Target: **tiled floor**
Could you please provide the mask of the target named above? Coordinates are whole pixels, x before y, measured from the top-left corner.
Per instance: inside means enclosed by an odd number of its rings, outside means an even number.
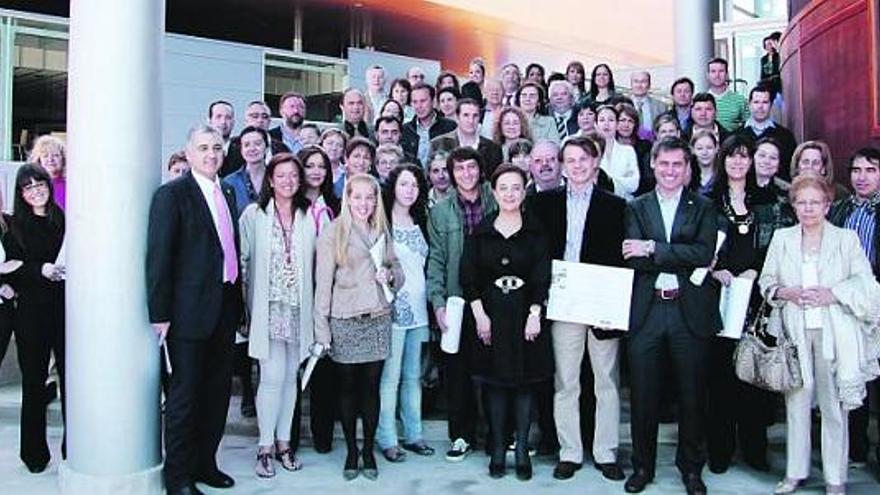
[[[343,494],[467,495],[566,494],[624,494],[623,483],[605,481],[596,470],[589,466],[577,473],[573,480],[562,482],[552,479],[553,459],[539,458],[534,461],[535,477],[529,482],[517,481],[512,471],[502,480],[491,480],[487,474],[488,457],[477,451],[462,463],[449,463],[443,460],[445,423],[434,421],[426,423],[425,435],[438,452],[434,457],[420,457],[410,454],[406,462],[392,466],[379,457],[380,478],[375,483],[360,477],[352,482],[344,482],[341,475],[344,454],[341,440],[336,440],[334,452],[326,455],[317,454],[309,447],[303,447],[299,455],[304,463],[303,471],[291,473],[278,469],[278,475],[270,480],[258,480],[253,473],[256,438],[250,434],[254,429],[251,420],[244,420],[231,412],[229,434],[224,438],[220,454],[220,466],[237,480],[236,487],[230,491],[204,489],[208,493],[258,494],[268,493]],[[0,391],[0,494],[35,495],[58,493],[57,479],[60,427],[50,427],[50,441],[53,451],[53,461],[44,474],[30,475],[18,459],[18,419],[12,404],[16,399],[14,390],[4,387]],[[784,425],[775,425],[771,431],[771,473],[757,473],[735,464],[725,475],[714,475],[705,470],[704,479],[711,494],[769,494],[784,472]],[[655,482],[643,493],[649,494],[684,494],[674,464],[674,426],[664,425],[660,435],[662,442],[658,454],[660,461]],[[879,494],[880,486],[867,470],[855,469],[850,472],[849,494]],[[808,486],[797,493],[824,493],[818,452],[815,452],[812,477]],[[622,459],[629,455],[628,428],[622,428],[624,442]],[[57,401],[53,406],[53,419],[57,419]]]

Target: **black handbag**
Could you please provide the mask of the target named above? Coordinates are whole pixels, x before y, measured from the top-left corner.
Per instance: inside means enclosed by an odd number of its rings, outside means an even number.
[[[740,380],[762,389],[777,392],[784,392],[803,387],[803,382],[798,351],[782,321],[779,308],[772,308],[764,300],[758,312],[743,334],[736,348],[733,358],[736,375]],[[769,330],[778,328],[778,332],[769,332],[776,335],[776,345],[770,345],[766,342]]]

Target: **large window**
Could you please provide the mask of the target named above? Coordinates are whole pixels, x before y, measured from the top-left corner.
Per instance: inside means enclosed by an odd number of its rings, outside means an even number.
[[[264,98],[272,110],[273,114],[277,114],[278,104],[282,95],[291,90],[305,95],[307,104],[306,120],[327,122],[332,121],[339,112],[338,104],[341,93],[346,83],[346,64],[341,60],[309,55],[300,56],[280,51],[267,51],[265,62]]]

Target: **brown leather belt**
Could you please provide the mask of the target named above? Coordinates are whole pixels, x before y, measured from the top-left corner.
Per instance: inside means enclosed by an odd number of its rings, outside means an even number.
[[[679,298],[681,294],[680,289],[668,289],[664,290],[660,289],[655,289],[655,294],[658,299],[665,301],[673,301]]]

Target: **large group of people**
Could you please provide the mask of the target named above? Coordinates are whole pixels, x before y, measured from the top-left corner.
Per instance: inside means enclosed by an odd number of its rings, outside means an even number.
[[[234,136],[235,108],[225,100],[210,103],[206,123],[191,128],[184,150],[168,159],[166,183],[156,191],[150,211],[146,270],[149,318],[170,364],[164,407],[165,483],[169,493],[200,493],[195,482],[222,489],[235,483],[215,462],[229,404],[233,373],[242,377],[242,414],[258,418],[255,475],[265,478],[304,468],[299,456],[301,389],[308,392],[314,450],[331,451],[334,421],[340,421],[345,439],[344,479],[378,479],[377,453],[391,464],[435,453],[422,434],[422,379],[426,348],[439,367],[446,396],[450,462],[462,461],[482,444],[492,478],[505,477],[507,451],[513,449],[517,479],[533,477],[531,455],[558,456],[553,478],[572,479],[589,456],[600,474],[630,493],[642,492],[656,477],[658,425],[665,415],[678,418],[676,465],[687,494],[707,493],[702,470],[723,473],[738,459],[755,471],[770,471],[766,434],[784,397],[788,463],[774,493],[794,493],[810,475],[812,403],[821,409],[821,453],[827,493],[845,493],[848,467],[868,460],[869,398],[876,395],[880,336],[880,237],[880,150],[868,146],[853,153],[848,163],[850,189],[835,180],[830,147],[819,139],[800,142],[773,117],[779,89],[774,78],[758,83],[745,96],[731,90],[725,59],[707,61],[705,92],[685,76],[672,83],[668,100],[652,95],[649,71],[632,72],[629,92],[617,87],[611,67],[600,63],[588,74],[579,61],[549,76],[541,64],[505,64],[492,79],[480,58],[471,61],[466,78],[444,71],[431,86],[418,66],[387,85],[384,67],[367,68],[367,89],[348,88],[341,94],[339,126],[306,124],[307,99],[294,91],[280,97],[278,127],[271,128],[271,109],[261,100],[246,105],[243,131]],[[42,471],[50,459],[45,439],[45,389],[50,353],[55,355],[63,398],[63,265],[56,260],[64,235],[64,150],[58,140],[36,144],[31,164],[21,168],[16,181],[15,214],[0,221],[6,259],[23,263],[2,276],[0,314],[3,329],[15,327],[24,377],[21,458],[32,472]],[[718,293],[738,279],[754,282],[744,329],[763,317],[778,321],[797,346],[804,386],[777,395],[740,380],[733,369],[738,340],[723,335]],[[603,328],[547,319],[552,260],[628,268],[634,273],[628,329]],[[630,464],[620,452],[621,388],[630,388],[632,447]],[[439,351],[438,337],[461,328],[457,353]],[[460,316],[446,310],[458,298],[465,301]],[[259,368],[259,384],[250,383],[254,365]]]

